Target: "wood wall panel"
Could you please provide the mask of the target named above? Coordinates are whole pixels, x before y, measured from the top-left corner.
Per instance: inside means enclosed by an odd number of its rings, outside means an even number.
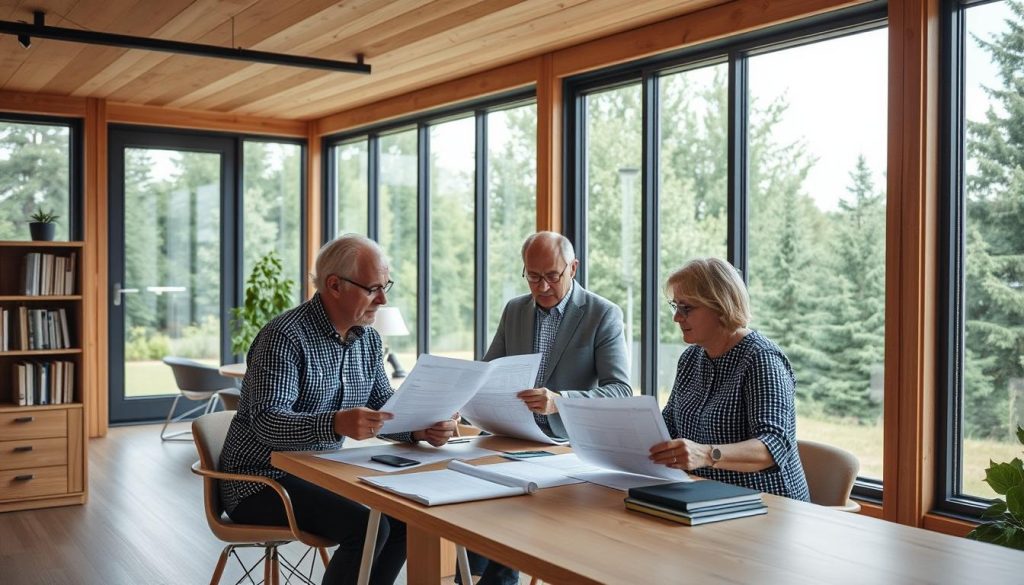
[[[935,488],[935,417],[936,295],[938,191],[937,187],[938,53],[938,0],[894,0],[889,3],[889,63],[887,207],[884,466],[884,518],[918,527],[933,504]]]

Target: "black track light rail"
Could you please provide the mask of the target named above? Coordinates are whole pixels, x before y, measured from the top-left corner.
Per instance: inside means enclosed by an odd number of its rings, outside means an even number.
[[[309,68],[340,72],[370,74],[371,66],[363,62],[363,56],[358,54],[356,62],[349,62],[245,49],[117,34],[50,26],[44,24],[45,13],[35,11],[33,24],[21,22],[0,21],[0,33],[16,35],[23,46],[27,48],[34,37],[89,44],[174,53],[203,57],[211,57],[286,66]]]

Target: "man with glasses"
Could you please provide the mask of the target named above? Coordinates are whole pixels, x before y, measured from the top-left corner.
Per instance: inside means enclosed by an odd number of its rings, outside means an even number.
[[[369,510],[364,506],[271,467],[270,456],[273,450],[332,450],[340,448],[346,436],[360,441],[375,436],[392,414],[378,411],[393,393],[383,364],[381,337],[371,328],[378,308],[387,302],[386,294],[392,286],[387,263],[377,243],[362,236],[345,235],[323,246],[317,256],[314,279],[317,291],[311,299],[273,319],[258,333],[247,355],[247,370],[242,387],[239,407],[229,429],[221,457],[220,471],[269,477],[284,485],[290,496],[299,528],[340,544],[324,574],[323,584],[354,583],[357,579]],[[283,506],[275,491],[253,482],[223,481],[221,493],[224,506],[233,521],[247,524],[288,525]],[[406,560],[405,524],[392,518],[382,517],[372,572],[374,583],[392,583]],[[456,430],[455,420],[440,421],[428,429],[385,436],[397,441],[425,441],[437,447],[446,443]]]
[[[579,264],[571,242],[560,234],[544,231],[528,236],[522,245],[523,275],[531,292],[508,301],[496,333],[483,360],[488,361],[510,355],[541,353],[542,359],[534,388],[521,390],[518,395],[533,413],[539,427],[550,436],[564,439],[567,435],[554,400],[558,396],[577,398],[621,397],[633,394],[629,382],[629,364],[623,330],[623,313],[617,305],[585,289],[573,280]],[[518,572],[469,552],[471,572],[483,575],[477,585],[512,585],[519,582]]]

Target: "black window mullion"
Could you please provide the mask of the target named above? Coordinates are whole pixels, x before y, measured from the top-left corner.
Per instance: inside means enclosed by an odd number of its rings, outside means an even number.
[[[324,244],[338,235],[338,226],[337,221],[339,192],[337,176],[338,172],[337,163],[337,153],[340,146],[331,146],[325,137],[321,141],[322,152],[326,153],[323,158],[321,178],[325,196],[322,204],[323,216],[320,223],[322,228],[321,243]]]
[[[233,162],[222,156],[221,171],[224,197],[222,199],[221,220],[221,241],[228,245],[221,245],[221,315],[230,316],[232,308],[243,306],[245,278],[243,262],[244,256],[244,151],[243,139],[236,137],[233,141]],[[232,356],[230,319],[221,319],[221,356]],[[245,356],[233,356],[237,359]]]
[[[586,167],[585,146],[587,141],[585,129],[586,103],[585,96],[566,90],[565,113],[566,126],[562,135],[566,137],[563,159],[570,162],[566,165],[565,180],[563,187],[563,234],[573,243],[577,258],[581,260],[577,272],[576,280],[587,287],[587,267],[586,208],[587,204],[586,183]]]
[[[430,266],[430,215],[429,206],[430,194],[429,151],[429,138],[430,130],[428,124],[419,124],[417,128],[418,133],[417,148],[417,241],[417,342],[418,354],[429,353]]]
[[[658,313],[660,290],[658,268],[658,212],[657,199],[658,195],[660,118],[659,104],[659,76],[648,75],[642,85],[643,115],[642,126],[641,214],[641,336],[640,340],[641,382],[643,394],[657,396],[658,372]]]
[[[728,243],[728,259],[741,273],[745,282],[749,283],[746,228],[748,223],[749,176],[748,143],[747,139],[749,118],[748,81],[748,58],[739,52],[732,52],[729,57],[728,74],[729,78],[728,95],[728,219],[727,239]]]
[[[474,188],[475,203],[474,207],[475,249],[474,294],[475,298],[474,319],[474,359],[482,359],[486,351],[487,337],[487,294],[487,245],[489,214],[488,203],[488,120],[486,111],[477,111],[475,118],[475,146],[476,168]]]
[[[379,149],[379,136],[375,134],[367,137],[367,158],[368,162],[367,175],[367,236],[375,240],[379,240],[379,166],[380,162]]]

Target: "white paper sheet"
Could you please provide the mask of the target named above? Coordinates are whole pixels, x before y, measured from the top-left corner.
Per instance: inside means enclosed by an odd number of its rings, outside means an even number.
[[[385,454],[401,456],[419,461],[420,466],[441,461],[453,459],[467,460],[494,455],[498,452],[477,447],[472,442],[449,444],[439,448],[421,445],[403,444],[398,443],[363,447],[347,448],[336,451],[318,454],[317,456],[324,459],[346,463],[378,471],[391,472],[411,469],[419,466],[399,468],[369,460],[372,456]]]
[[[689,480],[686,472],[650,462],[648,449],[657,443],[671,440],[654,396],[636,396],[620,398],[582,399],[562,398],[555,399],[574,452],[582,461],[605,469],[679,481]]]
[[[387,476],[362,476],[358,479],[429,506],[527,494],[535,492],[539,487],[534,482],[504,475],[488,468],[494,466],[474,466],[457,461],[451,461],[448,469]]]
[[[542,355],[538,353],[504,357],[493,361],[496,367],[493,373],[468,403],[460,411],[474,426],[493,434],[552,444],[559,442],[545,434],[538,426],[532,413],[521,399],[516,396],[517,392],[534,387]]]

